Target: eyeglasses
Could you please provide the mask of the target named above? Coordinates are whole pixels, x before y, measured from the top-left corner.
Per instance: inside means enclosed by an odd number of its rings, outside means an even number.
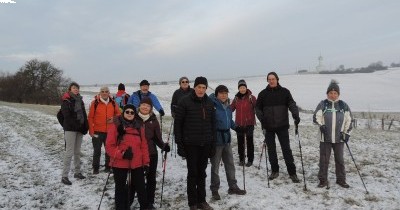
[[[109,91],[101,91],[101,93],[109,93]]]
[[[126,114],[134,115],[136,113],[133,111],[125,111],[125,115]]]
[[[181,81],[181,83],[189,83],[189,81]]]

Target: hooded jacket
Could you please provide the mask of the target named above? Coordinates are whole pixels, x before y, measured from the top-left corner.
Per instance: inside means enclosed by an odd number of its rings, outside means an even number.
[[[109,101],[107,104],[103,102],[100,98],[100,95],[97,95],[91,103],[90,107],[88,120],[89,122],[89,134],[92,135],[96,132],[101,132],[105,133],[107,132],[108,124],[109,119],[111,119],[115,116],[119,116],[121,114],[120,111],[119,106],[115,103],[111,97],[109,97]]]
[[[214,93],[210,95],[210,99],[214,102],[216,119],[216,146],[220,146],[231,143],[231,134],[230,129],[234,129],[236,127],[235,123],[232,119],[232,112],[229,106],[229,99],[224,103],[223,103],[218,99],[216,98]]]
[[[230,107],[231,107],[232,112],[236,111],[235,123],[239,126],[245,126],[254,125],[256,124],[255,115],[255,107],[257,102],[256,97],[252,95],[252,93],[248,88],[247,91],[243,96],[238,92],[235,96],[234,100],[232,102]]]
[[[63,127],[64,131],[71,131],[80,132],[85,135],[88,131],[88,120],[85,108],[84,102],[81,103],[83,114],[84,119],[84,123],[82,124],[81,125],[77,118],[77,114],[74,110],[75,106],[75,99],[72,98],[68,92],[63,95],[62,100],[61,110],[64,117]]]

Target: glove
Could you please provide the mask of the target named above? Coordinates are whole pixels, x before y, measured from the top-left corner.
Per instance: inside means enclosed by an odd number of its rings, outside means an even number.
[[[216,149],[214,144],[212,144],[210,148],[209,154],[208,157],[211,158],[216,154]]]
[[[146,176],[149,172],[149,166],[145,165],[143,167],[144,176]]]
[[[186,153],[184,147],[185,146],[181,143],[177,143],[177,148],[178,148],[177,152],[179,156],[184,157],[186,157]]]
[[[320,128],[321,133],[325,136],[327,135],[327,129],[326,125],[321,125]]]
[[[297,127],[299,125],[300,121],[300,117],[297,117],[294,119],[294,123]]]
[[[164,110],[162,109],[160,109],[159,112],[160,116],[164,116],[165,114]]]
[[[126,149],[123,155],[123,159],[132,160],[133,156],[132,149],[131,147],[128,147],[128,149]]]
[[[170,152],[170,147],[168,143],[165,143],[163,148],[162,151],[162,152],[166,152],[166,153]]]
[[[341,139],[346,143],[349,141],[350,135],[345,133],[341,132]]]

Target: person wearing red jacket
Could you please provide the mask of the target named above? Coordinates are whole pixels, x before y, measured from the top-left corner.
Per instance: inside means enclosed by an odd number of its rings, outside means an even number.
[[[101,147],[106,144],[107,132],[108,123],[112,123],[113,117],[120,115],[120,111],[118,106],[115,102],[110,96],[109,87],[101,87],[100,92],[91,103],[89,113],[88,119],[89,125],[89,134],[92,138],[93,150],[93,159],[92,163],[93,169],[93,174],[98,174],[99,172],[101,152]],[[107,172],[111,169],[108,167],[109,163],[109,156],[105,153],[105,171]]]
[[[249,167],[253,164],[254,156],[254,141],[253,136],[255,123],[256,125],[255,115],[256,97],[252,93],[247,87],[245,80],[239,80],[238,85],[238,90],[239,90],[231,104],[231,109],[233,113],[236,110],[235,124],[238,126],[236,130],[237,134],[238,146],[239,159],[240,161],[239,165],[242,166],[245,164],[245,159],[244,152],[246,146],[247,148],[247,155],[248,161],[245,166]],[[245,136],[246,138],[246,145],[245,145]]]
[[[123,116],[118,116],[113,119],[113,123],[109,124],[107,131],[107,137],[106,152],[110,157],[110,161],[109,165],[112,169],[114,174],[115,188],[115,204],[117,210],[122,209],[120,210],[130,209],[130,205],[131,205],[129,196],[133,196],[133,188],[138,194],[138,200],[140,205],[140,209],[148,209],[148,204],[144,178],[144,174],[148,169],[150,161],[149,156],[147,140],[145,134],[145,130],[141,123],[135,119],[136,109],[133,104],[126,104],[123,109]],[[128,177],[128,190],[126,187],[126,181]]]

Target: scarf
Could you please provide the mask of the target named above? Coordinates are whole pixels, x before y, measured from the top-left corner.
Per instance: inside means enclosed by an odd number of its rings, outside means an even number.
[[[75,100],[74,111],[77,115],[77,119],[81,125],[84,124],[84,116],[82,104],[82,97],[79,93],[76,95],[71,92],[68,94]]]
[[[150,114],[145,115],[139,112],[138,114],[141,118],[143,121],[143,122],[147,121],[150,117]]]

